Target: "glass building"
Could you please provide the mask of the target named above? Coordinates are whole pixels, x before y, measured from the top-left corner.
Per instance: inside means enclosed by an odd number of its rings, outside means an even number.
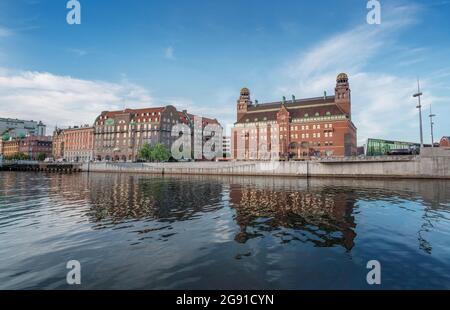
[[[421,144],[407,142],[393,141],[378,139],[373,139],[369,138],[365,147],[365,152],[366,156],[378,156],[387,155],[389,151],[394,150],[406,149],[407,150],[412,149],[410,148],[415,147],[419,148]]]

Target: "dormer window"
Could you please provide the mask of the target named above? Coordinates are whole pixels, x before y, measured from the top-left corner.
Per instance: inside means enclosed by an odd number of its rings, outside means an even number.
[[[308,112],[307,114],[306,112],[304,115],[305,118],[308,118],[309,116]]]

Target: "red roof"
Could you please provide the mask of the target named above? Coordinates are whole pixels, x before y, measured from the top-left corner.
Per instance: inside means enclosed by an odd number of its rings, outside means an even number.
[[[329,96],[325,98],[322,97],[287,101],[283,104],[288,112],[291,119],[297,119],[304,118],[306,114],[310,117],[316,117],[316,114],[321,117],[325,116],[346,115],[335,103],[335,96]],[[264,121],[276,121],[277,117],[277,114],[284,102],[279,102],[268,103],[255,105],[255,104],[249,106],[245,115],[244,114],[237,123],[253,122]]]

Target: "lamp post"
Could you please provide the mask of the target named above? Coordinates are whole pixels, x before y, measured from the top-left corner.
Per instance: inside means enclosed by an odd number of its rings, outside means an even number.
[[[430,119],[431,135],[431,143],[433,148],[434,146],[434,137],[433,130],[434,126],[433,117],[437,116],[434,114],[432,114],[432,108],[430,103],[430,116],[429,114]]]
[[[419,109],[420,129],[420,145],[422,149],[424,146],[423,141],[423,137],[422,118],[422,114],[421,107],[422,109],[421,102],[421,97],[423,94],[420,90],[420,83],[418,79],[418,92],[413,95],[414,98],[418,97],[418,105],[419,106],[415,107]]]

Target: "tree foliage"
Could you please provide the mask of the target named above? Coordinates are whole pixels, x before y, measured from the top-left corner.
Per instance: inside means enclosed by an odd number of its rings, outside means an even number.
[[[45,153],[39,153],[37,156],[37,160],[39,161],[43,161],[47,158],[47,154]]]
[[[21,153],[17,153],[13,155],[7,156],[4,157],[5,160],[29,160],[29,156],[24,153],[20,152]]]
[[[139,158],[146,161],[157,162],[164,162],[169,160],[171,156],[170,152],[163,144],[159,143],[154,146],[149,145],[151,144],[146,143],[139,151]]]

